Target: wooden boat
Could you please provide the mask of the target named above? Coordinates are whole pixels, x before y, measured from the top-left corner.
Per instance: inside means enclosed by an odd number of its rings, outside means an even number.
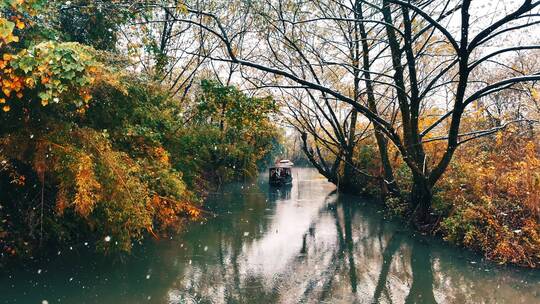
[[[282,160],[278,161],[274,167],[269,168],[269,181],[270,185],[274,186],[278,186],[291,185],[293,180],[292,173],[292,167],[294,164],[289,160]]]

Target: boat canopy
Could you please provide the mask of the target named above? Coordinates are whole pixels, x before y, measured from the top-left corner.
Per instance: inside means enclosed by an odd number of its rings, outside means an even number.
[[[292,168],[294,164],[294,163],[289,160],[282,160],[278,162],[277,162],[275,166],[275,168]]]

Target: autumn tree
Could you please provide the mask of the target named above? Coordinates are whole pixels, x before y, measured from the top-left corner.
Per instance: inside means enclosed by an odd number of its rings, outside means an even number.
[[[186,219],[199,217],[201,210],[196,207],[197,198],[186,186],[181,172],[175,170],[163,140],[158,140],[147,133],[139,134],[132,129],[151,130],[172,120],[161,111],[148,111],[150,101],[159,101],[161,106],[166,107],[161,88],[147,83],[139,85],[143,90],[133,89],[137,82],[116,69],[110,53],[96,51],[92,46],[60,39],[50,40],[51,30],[48,25],[57,21],[59,9],[56,2],[34,0],[24,1],[0,1],[0,79],[2,86],[0,94],[0,182],[2,206],[0,213],[0,248],[3,256],[32,254],[34,249],[43,245],[76,242],[84,238],[106,252],[114,251],[129,252],[133,242],[149,235],[157,238],[159,233],[178,230]],[[154,121],[141,119],[131,111],[141,111],[142,105],[148,115],[154,114]],[[126,137],[132,140],[128,146],[121,145]],[[124,102],[131,102],[124,109],[119,106]],[[101,128],[107,124],[113,133]],[[93,36],[90,40],[96,43],[99,39]],[[168,105],[169,112],[175,107]]]

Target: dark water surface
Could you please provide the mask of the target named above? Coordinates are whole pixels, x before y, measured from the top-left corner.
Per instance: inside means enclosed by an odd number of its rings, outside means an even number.
[[[385,220],[378,208],[361,198],[333,194],[334,187],[310,169],[294,169],[295,183],[290,189],[274,190],[269,188],[264,174],[255,184],[234,184],[209,198],[209,206],[218,216],[200,224],[194,224],[181,236],[144,245],[123,263],[113,263],[84,252],[84,245],[61,253],[49,262],[29,264],[16,269],[0,270],[0,303],[279,303],[540,303],[540,271],[498,266],[482,260],[479,256],[452,247],[434,239],[417,236],[398,222]]]

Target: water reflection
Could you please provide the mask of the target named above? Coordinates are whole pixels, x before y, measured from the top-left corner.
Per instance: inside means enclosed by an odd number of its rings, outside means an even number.
[[[269,186],[268,189],[268,196],[272,201],[276,201],[280,200],[284,201],[292,199],[291,198],[292,183],[287,185],[284,185],[280,187]]]
[[[172,240],[149,244],[137,250],[128,262],[111,266],[109,262],[84,253],[60,255],[50,262],[37,264],[3,273],[0,279],[0,303],[40,303],[45,299],[52,303],[351,303],[540,303],[540,276],[539,272],[496,267],[483,261],[476,256],[452,248],[432,239],[416,236],[400,224],[385,219],[373,204],[355,197],[338,195],[332,186],[312,171],[300,169],[296,173],[294,186],[284,189],[269,188],[263,177],[253,185],[239,184],[228,187],[224,193],[214,194],[208,202],[219,216],[200,224],[191,225],[184,235]]]

